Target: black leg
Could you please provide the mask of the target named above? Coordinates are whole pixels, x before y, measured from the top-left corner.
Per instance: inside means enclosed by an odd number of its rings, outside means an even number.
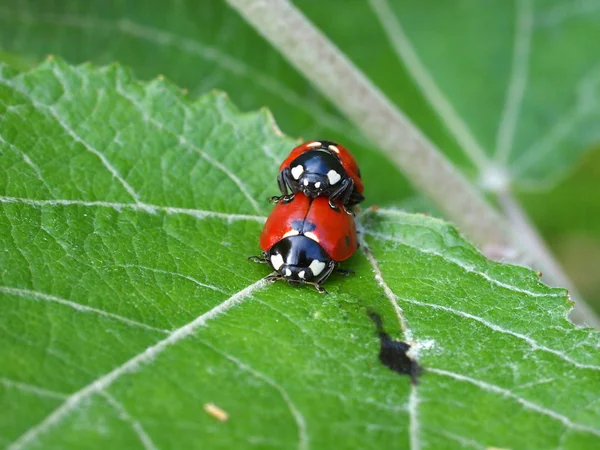
[[[340,210],[331,199],[330,197],[329,202],[329,206],[334,210],[338,212],[340,211]]]
[[[288,203],[293,200],[294,196],[294,194],[287,194],[289,195],[281,196],[273,196],[268,199],[268,201],[274,204],[276,204],[280,202]]]
[[[284,280],[285,278],[281,275],[277,273],[273,274],[271,274],[265,277],[265,281],[266,280],[273,283],[277,281]]]
[[[266,258],[265,257],[255,256],[254,255],[249,257],[248,256],[248,261],[258,263],[267,264],[268,262]]]
[[[316,282],[306,282],[303,284],[308,284],[314,286],[317,291],[322,294],[328,294],[328,291],[318,283]]]
[[[342,203],[347,213],[352,214],[354,212],[348,210],[345,206],[347,200],[351,194],[353,190],[354,183],[352,179],[348,178],[343,180],[339,188],[330,195],[329,200],[329,204],[332,209],[339,211],[339,208],[334,204],[335,200],[341,197],[342,199]]]
[[[341,198],[344,209],[346,213],[351,215],[354,216],[355,214],[353,210],[351,209],[350,200],[354,191],[354,182],[351,178],[348,186],[344,192],[342,193]]]
[[[282,195],[280,196],[274,196],[268,199],[270,202],[275,203],[282,202],[287,203],[293,200],[294,196],[292,182],[293,184],[293,179],[289,168],[286,168],[279,173],[277,180],[278,186]],[[288,187],[291,192],[292,193],[288,194]]]
[[[330,261],[327,266],[324,272],[313,282],[306,283],[312,285],[316,288],[319,293],[327,294],[327,291],[322,285],[329,277],[336,268],[338,264],[334,261]]]
[[[319,284],[315,283],[315,287],[318,292],[322,294],[328,294],[328,291]]]
[[[284,196],[288,195],[287,182],[286,184],[285,175],[286,171],[289,171],[289,169],[285,169],[281,171],[280,172],[277,178],[277,180],[278,186],[282,195]]]
[[[325,282],[336,268],[338,264],[334,261],[330,261],[327,266],[323,273],[319,275],[319,277],[315,280],[316,284],[321,284]]]
[[[348,203],[349,206],[353,206],[358,204],[362,202],[365,199],[363,195],[353,190],[349,200]]]

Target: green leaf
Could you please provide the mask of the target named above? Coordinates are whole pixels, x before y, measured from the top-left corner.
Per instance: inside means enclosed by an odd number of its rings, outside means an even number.
[[[572,168],[582,153],[598,140],[596,55],[592,46],[586,44],[597,34],[600,10],[592,3],[585,5],[555,1],[473,1],[419,2],[370,0],[365,2],[297,0],[296,4],[353,60],[455,163],[461,166],[472,179],[493,189],[508,175],[512,190],[550,187]],[[132,67],[138,77],[149,79],[161,73],[190,90],[194,97],[215,87],[223,89],[245,110],[269,106],[284,132],[307,139],[325,137],[339,141],[350,147],[361,160],[363,174],[370,188],[369,204],[424,207],[396,170],[355,132],[352,126],[223,1],[199,2],[184,0],[174,3],[150,1],[109,2],[98,0],[82,2],[58,2],[5,0],[0,8],[0,45],[27,61],[55,53],[75,62],[110,63],[117,59]],[[548,200],[547,212],[570,219],[561,233],[570,234],[573,219],[584,210],[554,209],[560,198],[535,193],[525,206],[535,216]],[[574,265],[563,259],[567,271],[595,280],[594,264]],[[395,50],[395,43],[404,50],[400,56]],[[496,152],[502,135],[502,153]],[[546,232],[544,236],[552,242],[554,235]],[[473,161],[481,154],[480,167]]]
[[[504,173],[513,187],[530,189],[551,185],[578,160],[581,154],[600,139],[597,123],[600,112],[598,97],[600,74],[594,47],[586,44],[599,35],[600,7],[565,3],[558,0],[539,2],[532,0],[481,2],[477,0],[439,2],[434,0],[418,2],[379,0],[364,2],[297,0],[298,6],[396,103],[445,151],[476,179],[492,185],[488,165]],[[106,2],[98,0],[81,3],[35,1],[27,3],[8,0],[0,10],[0,43],[12,52],[40,57],[52,52],[79,63],[89,59],[104,63],[120,60],[132,66],[140,77],[151,78],[162,72],[196,94],[217,86],[225,90],[244,108],[257,108],[266,104],[275,112],[284,130],[311,138],[324,133],[348,144],[364,159],[364,172],[373,189],[372,199],[377,202],[400,201],[408,192],[389,182],[397,176],[355,131],[298,73],[224,2],[181,1],[173,5],[155,1],[133,2]]]
[[[357,132],[356,128],[338,113],[326,100],[247,24],[222,1],[199,2],[188,0],[172,4],[154,0],[126,2],[91,1],[80,3],[34,1],[28,4],[7,0],[0,7],[0,46],[12,52],[42,58],[49,54],[55,54],[75,63],[90,61],[101,64],[120,61],[133,68],[138,78],[151,79],[161,73],[189,90],[193,97],[216,88],[226,91],[241,108],[248,110],[268,106],[278,118],[281,129],[304,140],[323,138],[339,141],[351,149],[363,162],[361,169],[365,180],[371,184],[370,201],[381,205],[399,202],[412,192],[402,175]]]
[[[59,61],[49,61],[25,74],[0,66],[0,406],[0,443],[10,448],[167,448],[246,448],[250,447],[347,448],[555,448],[596,448],[600,440],[597,388],[600,381],[599,333],[594,330],[576,328],[564,318],[570,307],[564,290],[547,288],[530,269],[489,262],[446,223],[432,218],[385,209],[367,210],[360,216],[362,248],[348,263],[357,276],[328,280],[329,296],[307,289],[263,282],[267,268],[246,262],[246,256],[258,253],[258,235],[270,207],[265,199],[276,191],[277,164],[296,142],[280,134],[269,112],[241,114],[222,93],[211,93],[191,102],[181,91],[161,79],[142,85],[116,64],[107,68],[70,67]],[[418,384],[379,363],[380,339],[368,313],[379,314],[390,339],[407,341],[423,370]],[[228,421],[219,422],[209,403],[227,412]]]

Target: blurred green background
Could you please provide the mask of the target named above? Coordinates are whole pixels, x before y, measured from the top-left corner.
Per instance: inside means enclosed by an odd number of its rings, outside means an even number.
[[[394,50],[398,44],[410,45],[443,96],[486,155],[510,175],[510,185],[584,297],[600,312],[600,150],[596,144],[600,139],[600,60],[595,43],[600,39],[600,4],[562,1],[523,2],[464,0],[389,1],[304,0],[293,2],[431,138],[479,187],[483,175],[462,150],[456,130],[446,124],[428,92],[423,90],[412,65]],[[393,205],[412,210],[433,210],[429,203],[411,188],[400,173],[320,94],[238,15],[221,0],[134,1],[74,0],[4,0],[0,6],[0,58],[20,68],[27,68],[53,53],[73,63],[109,64],[116,61],[132,68],[137,77],[145,80],[164,75],[196,96],[215,88],[226,91],[242,110],[270,107],[283,133],[306,140],[325,137],[350,147],[359,159],[365,180],[368,204]],[[498,154],[498,136],[512,84],[525,79],[507,155]],[[389,29],[402,32],[388,35]]]

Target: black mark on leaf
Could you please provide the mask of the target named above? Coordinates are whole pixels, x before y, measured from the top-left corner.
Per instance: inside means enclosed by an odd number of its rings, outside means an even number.
[[[411,346],[405,342],[392,339],[389,335],[383,328],[382,320],[380,315],[370,310],[369,316],[376,326],[380,342],[379,360],[383,365],[396,372],[402,375],[409,375],[413,384],[417,383],[417,378],[420,374],[422,369],[415,360],[408,355],[408,351]]]

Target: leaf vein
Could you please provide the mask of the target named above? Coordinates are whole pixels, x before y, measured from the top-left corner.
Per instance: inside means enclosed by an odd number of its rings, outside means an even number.
[[[20,390],[26,392],[36,394],[42,397],[45,397],[63,400],[69,396],[66,394],[50,390],[36,386],[26,383],[15,381],[4,377],[0,377],[0,384],[1,384],[8,388],[12,388]]]
[[[91,313],[110,318],[128,325],[162,333],[168,333],[168,330],[158,328],[112,313],[71,301],[52,295],[27,289],[16,288],[4,286],[0,286],[0,291],[6,294],[13,295],[26,299],[31,298],[57,303],[85,313]]]
[[[128,268],[133,268],[171,276],[185,279],[192,282],[198,286],[203,287],[225,294],[229,294],[229,293],[220,288],[213,285],[204,283],[188,275],[181,274],[176,272],[164,270],[156,268],[141,265],[133,264],[115,264],[119,267]]]
[[[562,423],[567,427],[574,430],[590,433],[600,437],[600,429],[574,422],[569,418],[553,410],[541,406],[515,394],[509,390],[486,382],[453,372],[441,369],[427,367],[428,372],[434,373],[472,384],[484,390],[498,394],[503,397],[512,399],[516,401],[526,409],[531,410],[552,418]]]
[[[71,395],[56,409],[35,426],[31,428],[8,446],[8,450],[16,450],[26,447],[42,434],[57,425],[67,415],[76,409],[81,402],[95,394],[102,392],[119,379],[122,375],[139,370],[142,365],[149,363],[170,346],[175,344],[193,334],[199,327],[206,326],[207,322],[217,317],[242,302],[255,291],[264,287],[268,283],[264,278],[239,291],[228,299],[198,317],[192,321],[170,333],[167,337],[159,341],[111,371],[105,374]]]
[[[109,172],[122,186],[137,204],[141,203],[140,197],[134,189],[121,175],[104,154],[92,146],[83,139],[70,127],[53,107],[36,101],[26,92],[19,89],[9,83],[2,82],[1,84],[20,93],[27,98],[36,109],[45,115],[50,115],[71,138],[76,142],[80,143],[86,150],[95,155]]]
[[[247,187],[244,182],[227,167],[219,161],[218,161],[206,152],[188,140],[183,136],[170,129],[163,123],[145,113],[143,107],[118,84],[116,89],[122,97],[129,101],[140,113],[144,122],[150,123],[165,132],[171,135],[177,139],[179,144],[192,150],[198,154],[211,165],[219,170],[236,185],[252,206],[257,213],[261,214],[261,209],[256,199],[251,196]],[[187,107],[183,104],[182,106],[187,112]]]
[[[206,342],[202,341],[203,344],[221,356],[234,363],[241,369],[251,374],[255,377],[261,380],[276,390],[280,395],[286,404],[295,421],[298,431],[298,450],[309,450],[309,436],[307,431],[306,420],[285,389],[274,380],[261,372],[258,371],[234,356],[226,353]]]
[[[554,355],[578,368],[594,370],[600,370],[600,366],[591,364],[580,363],[563,352],[556,350],[540,344],[531,337],[502,327],[486,320],[478,316],[459,310],[449,307],[436,304],[423,302],[413,299],[403,297],[402,301],[432,309],[441,310],[467,319],[474,320],[495,331],[513,336],[526,342],[533,350],[537,350],[549,353]]]
[[[126,210],[130,210],[142,212],[150,214],[154,214],[158,211],[163,212],[169,215],[175,215],[179,214],[192,216],[199,219],[210,218],[217,218],[227,220],[229,223],[237,221],[255,221],[261,223],[266,222],[266,217],[253,215],[224,213],[220,212],[196,209],[172,207],[156,205],[145,203],[123,203],[99,201],[92,201],[61,199],[43,200],[14,197],[0,196],[0,203],[23,203],[28,205],[41,207],[46,206],[73,206],[96,207],[103,207],[113,209],[117,211]]]
[[[129,424],[135,433],[137,435],[145,450],[157,450],[157,448],[148,434],[139,421],[132,417],[122,404],[109,394],[105,392],[101,392],[101,394],[107,401],[117,412],[122,421]]]
[[[372,252],[363,238],[359,236],[360,244],[360,248],[370,264],[376,280],[383,290],[386,297],[391,304],[396,314],[405,339],[412,344],[414,337],[411,330],[409,328],[403,309],[399,306],[398,297],[385,281],[378,263]],[[418,450],[421,448],[418,406],[419,401],[418,398],[417,385],[411,382],[411,388],[407,410],[409,418],[409,441],[411,450]]]
[[[495,279],[483,272],[478,271],[473,267],[464,264],[459,260],[447,256],[434,250],[421,248],[410,244],[405,241],[396,238],[392,236],[366,229],[365,228],[365,233],[377,238],[397,243],[415,250],[421,253],[435,256],[440,258],[447,262],[457,266],[467,272],[483,278],[493,284],[511,291],[518,292],[533,297],[565,297],[565,293],[539,293],[517,287],[512,285]]]

